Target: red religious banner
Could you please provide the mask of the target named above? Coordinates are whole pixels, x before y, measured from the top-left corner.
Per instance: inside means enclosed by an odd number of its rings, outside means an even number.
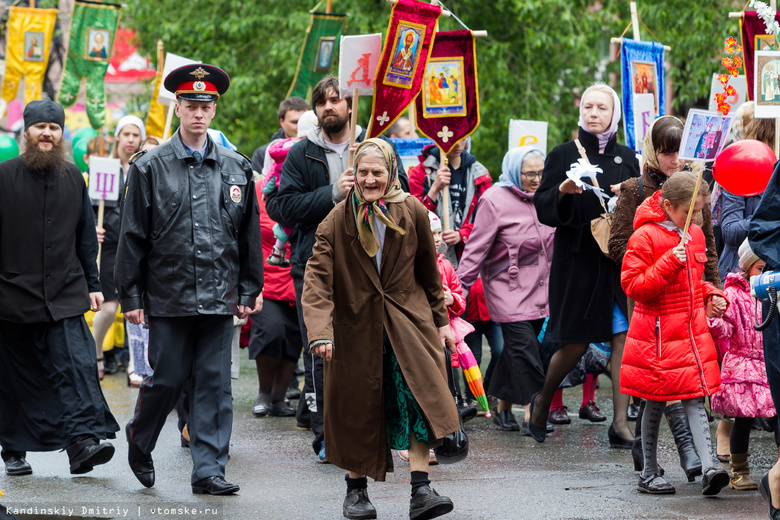
[[[740,21],[740,28],[743,52],[743,60],[748,89],[747,90],[747,99],[754,100],[754,51],[773,50],[771,46],[775,44],[774,35],[766,33],[766,27],[764,21],[760,18],[756,12],[743,12]],[[774,19],[780,23],[780,15],[776,14]]]
[[[416,125],[420,132],[434,141],[446,154],[459,142],[474,132],[480,123],[478,87],[474,38],[470,30],[437,32],[431,53],[425,71],[425,79],[422,91],[416,100]]]
[[[368,137],[376,137],[383,133],[403,112],[419,93],[423,80],[423,76],[433,40],[436,22],[441,13],[440,6],[413,0],[399,0],[393,7],[381,58],[374,80],[375,88]]]
[[[113,52],[105,78],[105,82],[126,82],[145,81],[154,78],[156,74],[156,69],[151,65],[149,60],[139,54],[134,42],[135,35],[133,30],[121,28],[117,28],[113,48]]]

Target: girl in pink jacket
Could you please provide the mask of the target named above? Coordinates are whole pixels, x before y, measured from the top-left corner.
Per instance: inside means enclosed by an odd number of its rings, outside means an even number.
[[[765,264],[752,251],[746,238],[738,250],[740,273],[731,273],[726,276],[724,293],[731,304],[722,317],[708,319],[711,334],[716,341],[721,341],[727,345],[721,369],[721,390],[711,396],[712,411],[735,418],[729,439],[731,451],[731,476],[729,487],[736,490],[755,490],[759,486],[751,479],[748,462],[749,437],[755,417],[772,417],[776,414],[767,379],[763,348],[762,334],[754,329],[756,313],[761,316],[761,303],[750,295],[750,277],[760,274]]]

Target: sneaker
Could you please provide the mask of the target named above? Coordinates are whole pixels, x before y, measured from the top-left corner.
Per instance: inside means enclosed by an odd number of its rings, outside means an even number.
[[[325,448],[324,442],[323,442],[319,451],[317,455],[317,462],[323,464],[329,464],[329,463],[326,457]]]
[[[270,265],[282,267],[289,267],[291,262],[286,258],[285,251],[278,249],[274,247],[271,253],[265,261]]]

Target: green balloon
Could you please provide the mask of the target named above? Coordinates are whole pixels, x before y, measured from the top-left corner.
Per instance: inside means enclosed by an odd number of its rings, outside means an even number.
[[[73,142],[73,158],[75,163],[81,172],[86,172],[88,167],[84,159],[84,156],[87,152],[88,139],[82,139]]]
[[[73,133],[71,141],[73,143],[77,143],[75,142],[86,138],[87,142],[92,138],[97,136],[97,133],[91,126],[87,126],[79,129]]]
[[[9,136],[4,134],[0,134],[0,161],[5,161],[17,157],[19,154],[19,148],[17,143],[14,139]]]

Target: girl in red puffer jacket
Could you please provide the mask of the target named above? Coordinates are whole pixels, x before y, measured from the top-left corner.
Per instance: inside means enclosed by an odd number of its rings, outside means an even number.
[[[682,400],[703,468],[703,494],[709,496],[716,494],[729,483],[729,476],[724,470],[716,468],[717,463],[712,450],[708,419],[703,405],[704,397],[720,390],[720,373],[715,346],[708,330],[707,317],[721,316],[727,307],[727,302],[721,291],[702,279],[707,256],[704,236],[699,226],[691,222],[684,244],[681,240],[697,178],[692,172],[679,172],[669,178],[661,189],[638,208],[634,221],[634,232],[629,241],[622,268],[621,283],[628,297],[637,302],[628,333],[621,367],[621,392],[647,400],[642,422],[644,468],[639,478],[638,489],[642,492],[657,494],[672,494],[676,490],[661,476],[656,459],[658,432],[666,401]],[[706,182],[700,188],[694,210],[698,220],[708,192]]]

